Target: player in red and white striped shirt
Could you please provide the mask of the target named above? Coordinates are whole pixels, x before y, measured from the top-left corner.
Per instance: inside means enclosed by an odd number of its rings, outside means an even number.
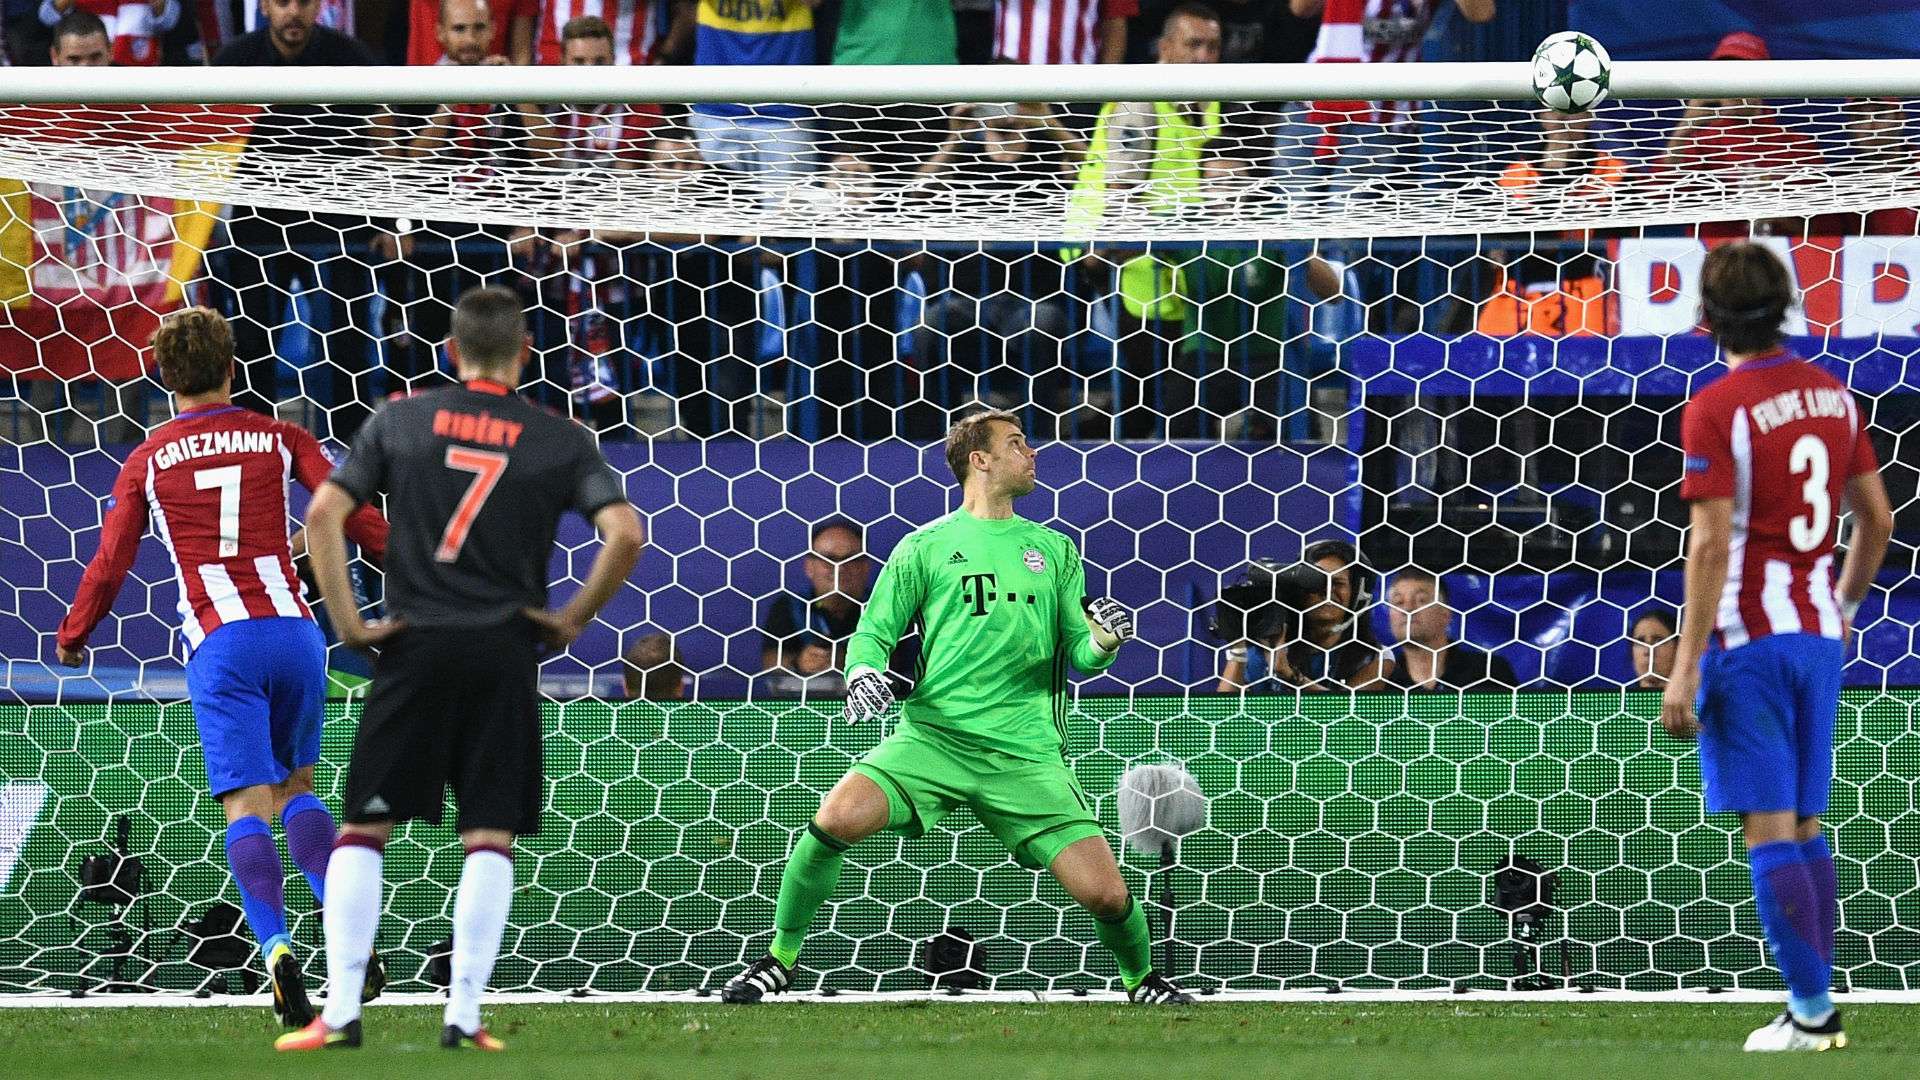
[[[1726,576],[1699,634],[1729,651],[1775,634],[1808,634],[1838,641],[1844,638],[1845,598],[1836,592],[1833,563],[1841,508],[1850,501],[1885,502],[1875,454],[1854,399],[1843,383],[1815,365],[1784,350],[1775,327],[1767,343],[1745,352],[1728,347],[1729,372],[1696,394],[1686,409],[1682,437],[1687,462],[1681,496],[1699,508],[1726,509],[1726,527],[1705,530],[1726,535]],[[1710,262],[1726,276],[1748,263],[1779,265],[1771,251],[1752,245],[1733,245],[1711,252]],[[1706,312],[1711,325],[1726,321],[1722,305],[1741,301],[1717,301]],[[1866,591],[1863,579],[1851,590],[1853,603]]]
[[[288,545],[288,484],[294,480],[313,491],[334,467],[313,435],[305,429],[232,405],[229,379],[221,385],[205,392],[178,394],[179,416],[157,429],[129,455],[120,472],[103,522],[99,549],[84,574],[71,609],[59,628],[58,645],[63,662],[82,663],[87,639],[112,607],[149,523],[176,563],[182,636],[191,652],[223,625],[253,618],[285,617],[311,620]],[[355,521],[354,539],[377,558],[384,552],[386,526],[377,512],[369,510]],[[218,313],[191,309],[217,320]]]
[[[1139,0],[1000,0],[996,3],[994,56],[1024,64],[1083,64],[1123,62],[1126,45],[1126,22],[1140,13]]]
[[[290,853],[320,903],[335,830],[332,816],[313,793],[313,766],[318,758],[326,689],[325,644],[294,571],[288,534],[290,482],[316,490],[333,470],[315,438],[304,429],[232,405],[230,393],[234,361],[231,328],[217,312],[195,307],[166,316],[153,337],[160,378],[175,395],[179,413],[130,453],[119,474],[103,522],[100,543],[57,634],[58,659],[71,667],[85,664],[88,638],[113,605],[149,523],[175,561],[182,633],[189,647],[187,681],[210,787],[227,816],[226,850],[245,913],[272,975],[275,1009],[289,1026],[304,1026],[313,1016],[285,923],[284,870],[267,822],[278,812]],[[388,525],[369,508],[354,519],[354,538],[376,558],[384,554]]]
[[[1686,467],[1680,495],[1691,504],[1691,532],[1686,567],[1686,601],[1674,669],[1662,702],[1662,723],[1675,737],[1699,737],[1701,770],[1708,811],[1741,814],[1760,920],[1789,990],[1788,1010],[1749,1037],[1746,1050],[1823,1050],[1847,1045],[1829,990],[1837,908],[1833,854],[1819,826],[1832,783],[1834,730],[1849,627],[1884,557],[1895,522],[1854,396],[1839,379],[1782,348],[1781,327],[1793,299],[1793,283],[1782,260],[1762,245],[1735,242],[1710,251],[1701,270],[1702,311],[1730,369],[1689,401],[1681,428]],[[1837,584],[1832,567],[1844,509],[1852,512],[1854,527]]]

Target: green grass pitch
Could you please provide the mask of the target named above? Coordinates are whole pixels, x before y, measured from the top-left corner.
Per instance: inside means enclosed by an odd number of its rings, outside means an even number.
[[[1852,1047],[1814,1060],[1741,1054],[1744,1035],[1771,1015],[1763,1004],[1489,1002],[1204,1003],[1187,1010],[1151,1010],[1115,1004],[775,1004],[750,1009],[690,1004],[503,1005],[488,1010],[490,1028],[510,1043],[505,1055],[444,1051],[437,1046],[438,1008],[372,1005],[365,1016],[368,1045],[360,1050],[277,1056],[269,1047],[277,1030],[266,1008],[160,1008],[0,1009],[0,1074],[12,1080],[77,1077],[135,1080],[290,1077],[425,1080],[442,1077],[633,1078],[871,1077],[892,1080],[961,1076],[982,1080],[1253,1077],[1520,1080],[1543,1077],[1680,1080],[1920,1076],[1920,1005],[1863,1005],[1846,1010]]]

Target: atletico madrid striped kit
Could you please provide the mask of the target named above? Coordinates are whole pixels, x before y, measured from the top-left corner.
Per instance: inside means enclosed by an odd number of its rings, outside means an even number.
[[[284,780],[290,771],[316,761],[325,684],[324,644],[293,568],[288,538],[290,484],[296,480],[312,491],[333,469],[317,440],[304,429],[230,405],[215,405],[187,410],[139,444],[122,466],[105,513],[98,551],[90,562],[56,638],[63,649],[81,648],[111,609],[149,524],[174,560],[181,634],[189,650],[188,681],[213,794]],[[364,508],[350,522],[349,535],[377,559],[384,554],[388,526],[376,511]]]

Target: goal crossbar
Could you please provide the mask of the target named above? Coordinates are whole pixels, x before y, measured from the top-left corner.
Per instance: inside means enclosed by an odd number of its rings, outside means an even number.
[[[1504,63],[992,66],[731,66],[683,67],[451,66],[282,69],[266,81],[252,68],[0,68],[0,103],[343,104],[431,103],[488,100],[540,103],[700,102],[866,103],[954,103],[982,101],[1091,102],[1118,100],[1232,100],[1299,101],[1342,99],[1530,101],[1530,64]],[[1614,98],[1920,96],[1920,59],[1871,61],[1623,61],[1612,66]]]

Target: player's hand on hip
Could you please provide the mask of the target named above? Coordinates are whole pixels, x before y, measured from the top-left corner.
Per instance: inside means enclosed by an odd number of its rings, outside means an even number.
[[[1135,619],[1132,612],[1111,597],[1083,599],[1083,608],[1090,624],[1096,632],[1096,639],[1109,653],[1135,636]]]
[[[576,621],[559,612],[536,607],[522,608],[522,614],[534,624],[540,640],[543,644],[556,649],[564,649],[579,637],[584,630],[584,624]]]
[[[352,649],[359,650],[377,649],[405,630],[408,626],[403,619],[381,619],[361,624],[357,631],[350,628],[341,634],[341,643]]]
[[[72,647],[56,646],[56,657],[61,665],[74,668],[83,667],[87,661],[87,649],[85,645]]]
[[[847,683],[847,694],[843,714],[847,723],[856,724],[867,719],[882,716],[891,709],[895,702],[895,697],[891,687],[883,674],[870,669],[863,669],[851,675]]]
[[[1661,709],[1661,723],[1669,735],[1678,739],[1692,739],[1698,734],[1699,726],[1694,710],[1694,699],[1697,687],[1698,676],[1686,677],[1677,669],[1667,685],[1663,695]]]

